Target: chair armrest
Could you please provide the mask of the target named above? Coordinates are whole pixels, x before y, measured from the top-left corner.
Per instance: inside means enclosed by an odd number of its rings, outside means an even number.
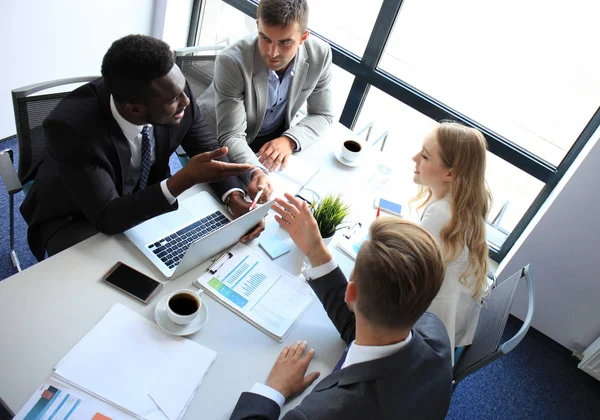
[[[12,195],[22,190],[22,185],[14,168],[12,158],[12,150],[7,149],[0,152],[0,177],[2,181],[5,186],[8,193]]]
[[[526,282],[528,293],[528,308],[526,317],[520,330],[510,339],[501,345],[499,349],[502,353],[506,354],[513,350],[522,340],[525,336],[530,328],[535,310],[535,286],[531,270],[531,264],[529,264],[523,268],[523,276]]]

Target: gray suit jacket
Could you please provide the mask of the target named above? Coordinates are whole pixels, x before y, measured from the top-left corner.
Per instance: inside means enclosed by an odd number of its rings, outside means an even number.
[[[251,164],[262,167],[258,160],[248,145],[257,135],[263,123],[268,97],[268,70],[258,49],[257,36],[254,35],[241,40],[225,49],[217,56],[213,83],[197,100],[201,113],[209,125],[213,126],[220,144],[229,148],[228,156],[234,162]],[[333,122],[332,90],[330,84],[332,75],[330,46],[312,35],[298,50],[296,57],[296,69],[290,88],[285,116],[287,129],[284,133],[299,142],[301,148],[307,147],[316,141]],[[292,120],[305,101],[307,102],[307,115],[293,127],[289,127]]]
[[[326,376],[300,404],[284,416],[284,420],[317,419],[371,420],[388,419],[443,419],[449,406],[451,394],[452,371],[449,340],[443,323],[433,314],[425,313],[412,328],[413,337],[410,342],[398,352],[387,357],[349,366]],[[348,343],[355,339],[355,317],[343,300],[347,282],[339,268],[326,276],[309,282],[344,340]],[[240,398],[230,419],[278,419],[280,412],[279,407],[273,400],[246,391]]]

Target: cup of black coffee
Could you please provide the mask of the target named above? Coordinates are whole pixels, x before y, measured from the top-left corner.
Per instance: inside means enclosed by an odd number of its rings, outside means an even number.
[[[342,159],[348,162],[354,162],[361,154],[363,150],[363,147],[359,141],[353,140],[345,140],[342,146],[341,154]]]
[[[179,290],[171,294],[168,299],[167,302],[166,312],[170,320],[176,324],[181,325],[185,325],[191,322],[198,314],[203,303],[199,295],[195,291],[185,289],[183,290]]]

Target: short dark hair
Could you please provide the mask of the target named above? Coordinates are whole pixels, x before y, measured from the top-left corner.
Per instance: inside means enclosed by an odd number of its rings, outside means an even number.
[[[151,84],[152,80],[164,76],[170,72],[174,64],[173,53],[168,45],[163,41],[153,37],[142,35],[128,35],[114,42],[103,58],[101,71],[107,86],[116,101],[122,103],[144,103],[152,96]]]
[[[371,226],[368,240],[362,245],[357,256],[352,280],[356,283],[358,297],[356,308],[371,324],[392,329],[411,327],[425,312],[440,289],[445,274],[445,266],[440,249],[434,237],[421,227],[410,222],[398,218],[386,217],[377,219]]]
[[[270,26],[281,27],[285,27],[298,21],[299,26],[302,33],[306,30],[308,23],[308,5],[306,0],[261,0],[258,6],[257,15],[257,19],[261,19],[264,23]]]

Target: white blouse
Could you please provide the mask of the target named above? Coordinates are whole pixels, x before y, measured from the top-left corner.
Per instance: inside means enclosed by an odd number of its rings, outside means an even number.
[[[465,246],[459,257],[447,265],[444,279],[441,288],[429,307],[428,311],[436,315],[445,324],[450,340],[451,348],[460,347],[471,344],[479,318],[481,307],[481,299],[473,300],[472,296],[476,286],[476,279],[471,276],[466,279],[467,286],[459,280],[469,264],[469,249]],[[420,225],[433,235],[443,249],[440,234],[441,230],[447,225],[451,217],[451,199],[449,194],[442,199],[426,204],[421,217]]]

